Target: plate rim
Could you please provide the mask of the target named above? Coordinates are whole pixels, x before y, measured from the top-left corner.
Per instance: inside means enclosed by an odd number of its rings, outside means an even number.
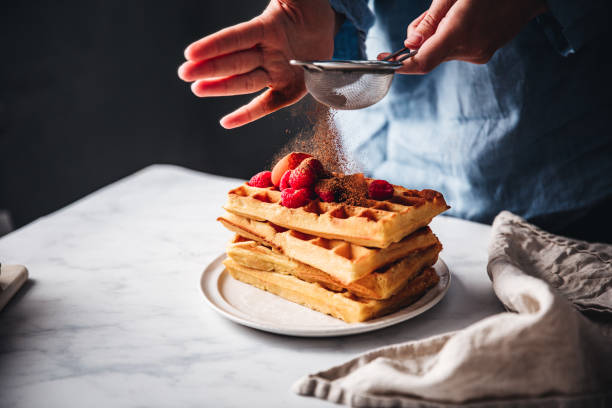
[[[204,269],[200,278],[200,289],[206,302],[215,312],[232,321],[241,325],[259,330],[277,334],[298,337],[339,337],[369,332],[385,328],[414,318],[424,313],[439,303],[446,295],[451,285],[452,275],[445,261],[440,256],[434,267],[439,266],[448,278],[446,286],[441,287],[439,293],[433,298],[415,310],[403,315],[401,309],[391,314],[369,321],[357,323],[346,323],[347,327],[337,328],[329,328],[318,330],[294,328],[284,328],[265,323],[258,320],[249,319],[249,316],[226,301],[218,289],[220,280],[225,273],[227,278],[232,278],[222,263],[228,255],[224,252],[212,260]],[[206,283],[211,277],[215,278],[212,287],[216,288],[217,300],[209,292]],[[215,300],[224,305],[235,313],[230,313],[215,302]],[[444,282],[441,278],[437,286]]]

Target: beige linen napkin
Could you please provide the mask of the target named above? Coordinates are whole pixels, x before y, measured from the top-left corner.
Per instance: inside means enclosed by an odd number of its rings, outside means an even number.
[[[489,254],[488,272],[496,294],[510,312],[490,316],[459,331],[373,350],[343,364],[305,377],[294,384],[294,392],[356,407],[447,407],[451,406],[496,407],[595,407],[612,406],[612,341],[605,332],[577,310],[594,311],[612,317],[612,246],[571,240],[546,233],[509,212],[502,212],[495,218]]]

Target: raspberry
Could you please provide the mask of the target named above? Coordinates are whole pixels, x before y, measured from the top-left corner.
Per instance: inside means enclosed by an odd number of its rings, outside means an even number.
[[[394,190],[391,184],[384,180],[374,180],[369,184],[368,189],[369,194],[370,198],[377,200],[385,200],[391,198],[393,195]]]
[[[286,207],[291,208],[297,208],[307,204],[310,198],[311,192],[309,189],[305,188],[299,189],[291,188],[287,188],[281,192],[281,204]]]
[[[308,158],[310,158],[313,156],[309,154],[301,152],[293,152],[288,155],[288,163],[289,169],[293,170],[294,169],[303,161]]]
[[[248,183],[249,186],[264,188],[273,186],[271,178],[271,172],[269,171],[263,171],[258,173],[251,178]]]
[[[291,170],[287,170],[283,175],[280,180],[280,182],[279,189],[282,191],[290,187],[290,182],[289,182],[292,171]]]
[[[292,187],[298,189],[302,188],[311,187],[317,180],[320,168],[322,171],[322,166],[320,162],[313,158],[309,158],[301,162],[300,165],[293,170],[290,177],[289,182]]]
[[[322,176],[324,172],[324,170],[323,166],[319,160],[315,158],[305,158],[302,163],[306,163],[311,167],[312,167],[318,177]]]
[[[317,186],[315,186],[315,191],[316,193],[322,201],[327,202],[331,202],[335,201],[335,194],[333,190],[334,189],[327,189],[323,187]]]
[[[275,186],[279,186],[281,178],[287,170],[292,170],[299,166],[299,165],[303,160],[312,156],[306,153],[298,152],[293,152],[288,154],[278,161],[275,165],[272,170],[272,181]]]

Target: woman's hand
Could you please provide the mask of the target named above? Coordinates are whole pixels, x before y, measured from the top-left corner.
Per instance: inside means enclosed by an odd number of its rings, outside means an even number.
[[[459,60],[480,64],[487,63],[497,50],[516,36],[526,23],[548,9],[544,0],[433,0],[430,8],[408,26],[405,46],[411,49],[418,49],[417,55],[404,61],[404,67],[396,72],[407,74],[421,74],[428,73],[444,61]],[[378,56],[379,60],[390,53],[383,53]]]
[[[263,13],[249,21],[227,28],[203,38],[189,45],[185,51],[186,62],[182,64],[178,71],[179,78],[192,83],[191,87],[194,94],[200,97],[233,95],[253,93],[268,88],[249,103],[221,119],[221,125],[227,129],[241,126],[298,101],[306,94],[302,68],[289,65],[289,60],[296,59],[310,60],[331,58],[333,51],[333,39],[335,32],[336,15],[330,6],[328,0],[272,0]]]

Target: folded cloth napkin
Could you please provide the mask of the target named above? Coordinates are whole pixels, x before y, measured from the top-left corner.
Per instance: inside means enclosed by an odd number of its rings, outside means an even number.
[[[300,394],[358,407],[448,407],[452,406],[487,407],[595,407],[612,406],[612,340],[601,327],[593,323],[579,311],[594,311],[612,317],[612,246],[572,240],[546,233],[510,212],[502,212],[495,218],[489,253],[488,271],[496,294],[510,312],[490,316],[461,330],[421,340],[388,346],[364,354],[343,364],[301,379],[294,386],[294,391]]]

